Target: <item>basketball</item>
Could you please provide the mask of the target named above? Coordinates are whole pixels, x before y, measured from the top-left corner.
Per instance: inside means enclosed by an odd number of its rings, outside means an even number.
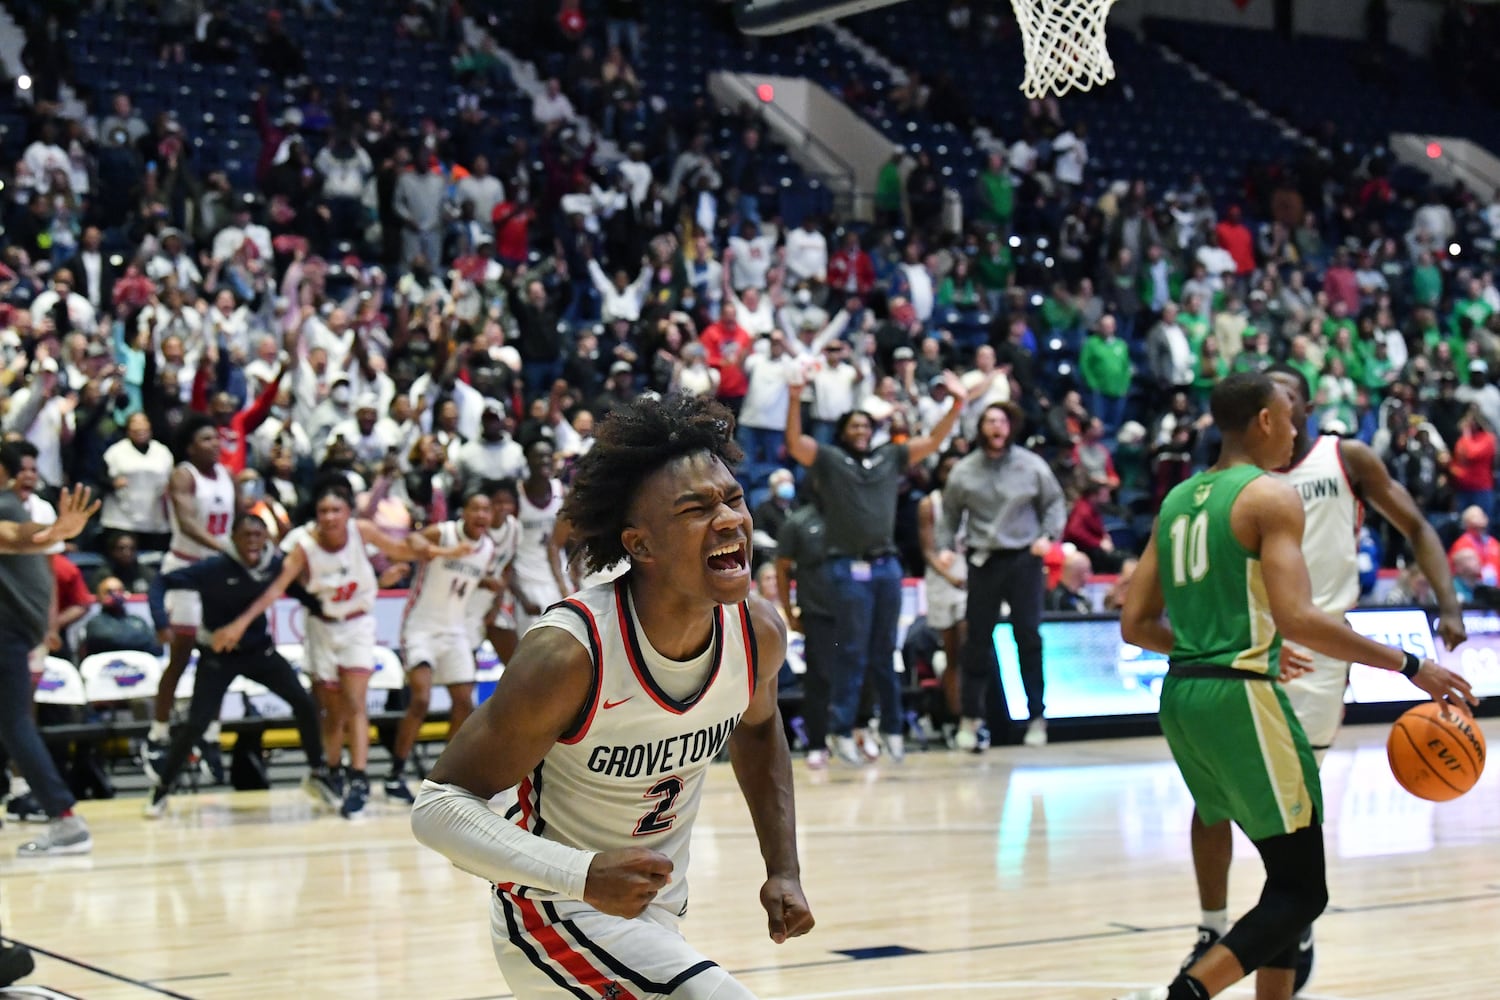
[[[1440,702],[1427,702],[1404,713],[1395,723],[1388,738],[1388,757],[1392,771],[1398,782],[1413,795],[1431,801],[1446,801],[1454,799],[1470,790],[1482,775],[1485,759],[1485,739],[1476,722]]]

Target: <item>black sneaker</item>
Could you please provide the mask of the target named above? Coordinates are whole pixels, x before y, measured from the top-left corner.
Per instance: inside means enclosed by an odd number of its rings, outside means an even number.
[[[6,814],[12,821],[27,823],[47,823],[50,818],[33,794],[29,792],[23,795],[11,797],[6,806]]]
[[[1180,966],[1181,971],[1186,971],[1199,960],[1216,944],[1220,941],[1221,935],[1216,931],[1208,927],[1198,926],[1197,940],[1190,953]]]
[[[342,791],[340,784],[325,771],[309,772],[302,780],[301,787],[305,794],[315,801],[334,809],[342,808]]]
[[[350,778],[341,809],[341,814],[346,818],[352,818],[362,813],[368,801],[370,788],[367,778],[363,776]]]
[[[225,775],[220,745],[215,740],[203,740],[198,746],[201,767],[212,784],[221,785],[225,783]]]
[[[153,741],[148,738],[144,744],[141,755],[142,766],[145,774],[149,781],[154,784],[161,784],[160,770],[164,763],[170,745],[169,741]]]
[[[1314,962],[1314,950],[1313,929],[1311,925],[1303,931],[1298,943],[1298,953],[1294,979],[1294,994],[1300,991],[1310,979]]]
[[[410,804],[414,804],[414,795],[404,781],[398,778],[390,778],[385,781],[384,786],[385,795],[387,799],[398,800]]]
[[[34,959],[26,947],[14,944],[9,946],[0,947],[0,987],[6,987],[34,972]]]

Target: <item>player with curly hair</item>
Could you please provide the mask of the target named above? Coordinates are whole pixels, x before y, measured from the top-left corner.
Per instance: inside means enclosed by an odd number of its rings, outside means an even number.
[[[686,1000],[742,1000],[754,995],[685,942],[677,928],[689,902],[684,868],[707,767],[725,745],[757,832],[767,875],[759,896],[776,942],[809,932],[814,922],[801,887],[796,847],[791,763],[776,699],[776,674],[785,652],[785,628],[771,604],[750,594],[751,518],[729,464],[738,460],[729,411],[709,400],[677,397],[642,399],[614,411],[600,426],[594,447],[579,461],[565,513],[587,569],[596,572],[628,559],[625,575],[579,593],[546,611],[523,637],[497,688],[443,753],[417,798],[412,825],[417,839],[494,885],[492,923],[497,962],[517,998],[669,995]],[[516,800],[503,819],[489,809],[489,798],[514,788]]]

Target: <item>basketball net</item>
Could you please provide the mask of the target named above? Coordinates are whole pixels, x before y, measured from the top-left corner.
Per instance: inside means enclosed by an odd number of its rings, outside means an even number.
[[[1115,78],[1115,69],[1106,48],[1105,26],[1108,12],[1116,0],[1011,0],[1022,34],[1025,59],[1025,73],[1021,88],[1027,98],[1043,98],[1050,94],[1061,96],[1072,90],[1085,91]]]

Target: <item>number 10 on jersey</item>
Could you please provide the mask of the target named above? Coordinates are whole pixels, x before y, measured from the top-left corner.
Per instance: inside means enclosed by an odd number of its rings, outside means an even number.
[[[1208,512],[1202,511],[1191,517],[1185,514],[1175,518],[1169,528],[1171,542],[1173,579],[1175,586],[1181,587],[1190,582],[1199,582],[1206,576],[1209,568],[1208,547]]]

